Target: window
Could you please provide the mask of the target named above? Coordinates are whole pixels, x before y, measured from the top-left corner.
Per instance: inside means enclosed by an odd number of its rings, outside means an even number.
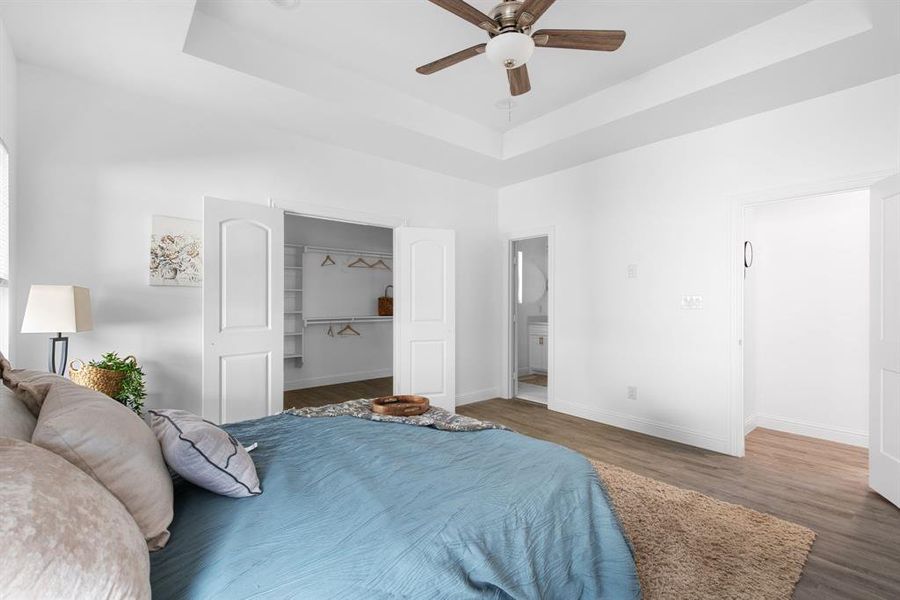
[[[10,182],[9,155],[5,145],[0,139],[0,351],[5,355],[9,354],[10,323],[9,314],[9,294],[10,258]]]

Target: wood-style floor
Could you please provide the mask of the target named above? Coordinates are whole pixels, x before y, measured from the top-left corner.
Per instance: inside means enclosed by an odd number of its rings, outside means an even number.
[[[750,507],[811,528],[818,534],[794,597],[800,599],[900,599],[900,510],[867,488],[867,450],[763,429],[754,430],[746,439],[746,457],[739,459],[674,443],[548,410],[545,406],[519,400],[495,399],[459,407],[460,414],[502,423],[524,434],[567,446],[586,455],[680,487],[695,490],[718,499]]]
[[[794,597],[798,599],[900,599],[900,511],[867,488],[867,450],[758,428],[746,438],[746,457],[738,459],[547,410],[545,406],[520,400],[495,399],[459,407],[459,413],[504,424],[521,433],[567,446],[593,459],[604,461],[652,478],[761,511],[807,526],[818,534]],[[313,406],[391,393],[391,378],[292,391],[285,394],[285,406]]]
[[[284,409],[293,408],[314,407],[363,398],[373,398],[393,394],[393,377],[382,378],[296,390],[286,391],[284,395]]]

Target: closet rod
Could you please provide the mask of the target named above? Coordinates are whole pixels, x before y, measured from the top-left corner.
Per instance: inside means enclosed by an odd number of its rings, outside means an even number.
[[[362,256],[382,258],[392,258],[392,253],[379,251],[370,251],[338,248],[311,246],[304,246],[304,251],[325,254],[336,254],[350,256]]]
[[[359,323],[378,322],[389,321],[394,318],[391,316],[376,316],[339,317],[319,317],[304,319],[304,326],[328,324]]]

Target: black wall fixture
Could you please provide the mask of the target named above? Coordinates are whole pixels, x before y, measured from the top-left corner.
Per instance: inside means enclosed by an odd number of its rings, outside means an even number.
[[[745,269],[751,267],[753,262],[753,246],[751,241],[745,241],[744,246],[744,257],[743,257]]]

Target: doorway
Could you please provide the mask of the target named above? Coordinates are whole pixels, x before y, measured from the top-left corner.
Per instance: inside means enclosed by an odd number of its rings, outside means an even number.
[[[393,230],[389,228],[284,213],[284,408],[303,408],[387,395],[393,392]]]
[[[331,314],[343,305],[329,305],[328,314],[304,314],[303,285],[286,289],[285,264],[303,270],[303,261],[286,263],[285,213],[343,223],[389,226],[392,230],[391,271],[386,270],[388,256],[350,257],[345,267],[360,257],[375,270],[392,273],[395,296],[390,338],[389,361],[395,394],[415,394],[428,396],[433,406],[455,411],[455,233],[451,230],[410,227],[401,219],[346,210],[293,203],[290,212],[276,206],[205,197],[203,214],[204,274],[202,285],[202,417],[217,423],[235,422],[280,413],[284,408],[285,362],[310,359],[285,340],[285,312],[297,313],[305,321],[302,328],[329,327],[313,320],[316,316],[330,324],[335,335],[347,325],[380,324],[370,303],[381,296],[360,296],[367,304],[364,313]],[[360,248],[329,248],[324,249],[323,263],[330,250],[336,255],[359,253]],[[296,242],[306,253],[313,244]],[[286,299],[287,294],[301,294],[300,298]],[[375,266],[379,258],[386,264]],[[355,268],[371,268],[359,263]]]
[[[745,436],[758,427],[864,447],[868,442],[869,228],[869,191],[858,190],[749,205],[744,208],[745,255],[744,292],[744,402]]]
[[[511,301],[510,320],[512,369],[511,397],[548,405],[550,366],[550,347],[551,343],[549,315],[550,288],[549,283],[549,236],[511,240]]]

